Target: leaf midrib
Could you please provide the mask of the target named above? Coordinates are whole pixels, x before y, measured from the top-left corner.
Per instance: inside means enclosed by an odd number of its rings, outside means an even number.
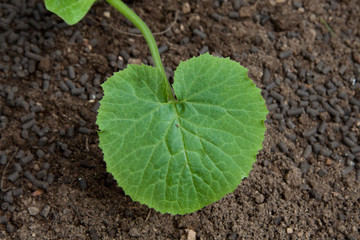
[[[175,111],[178,122],[179,127],[179,131],[181,135],[182,143],[184,150],[186,163],[186,167],[188,168],[191,173],[190,176],[191,174],[192,183],[194,187],[196,192],[195,192],[197,203],[201,203],[200,202],[198,194],[199,191],[198,190],[196,187],[194,180],[194,175],[193,177],[192,171],[189,164],[189,157],[188,157],[185,145],[185,141],[183,132],[182,131],[182,124],[180,118],[179,113],[176,107],[176,103],[173,102],[172,104]]]

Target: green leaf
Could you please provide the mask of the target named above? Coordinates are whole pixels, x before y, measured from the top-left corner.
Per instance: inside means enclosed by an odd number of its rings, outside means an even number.
[[[206,54],[181,63],[175,73],[173,87],[179,102],[167,102],[166,90],[160,71],[152,67],[131,65],[123,71],[116,73],[102,85],[104,93],[97,119],[100,130],[99,135],[100,146],[103,151],[108,170],[127,194],[134,200],[147,205],[162,213],[181,214],[193,212],[209,204],[219,200],[227,194],[233,192],[244,177],[248,176],[258,152],[261,148],[265,130],[264,121],[268,112],[258,89],[247,76],[246,69],[230,59],[219,58]]]
[[[71,25],[75,24],[81,20],[86,14],[88,12],[92,5],[96,0],[45,0],[45,5],[48,10],[54,13],[63,19],[67,24]]]

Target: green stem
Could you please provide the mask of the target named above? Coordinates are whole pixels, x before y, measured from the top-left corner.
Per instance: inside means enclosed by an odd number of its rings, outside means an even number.
[[[120,0],[105,0],[116,9],[135,25],[140,31],[143,35],[149,47],[156,68],[160,70],[164,77],[165,83],[167,87],[168,100],[173,101],[175,100],[170,84],[166,76],[165,72],[160,56],[157,45],[153,36],[148,26],[144,23],[142,19],[138,16],[124,3]]]

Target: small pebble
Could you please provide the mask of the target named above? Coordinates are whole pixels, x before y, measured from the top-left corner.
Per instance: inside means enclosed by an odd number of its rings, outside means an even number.
[[[319,127],[318,132],[322,134],[324,133],[327,127],[327,123],[324,121],[323,120]]]
[[[297,95],[301,97],[305,97],[309,96],[309,93],[308,92],[304,90],[298,89],[296,92]]]
[[[10,212],[14,212],[16,208],[16,206],[14,205],[9,205],[8,208],[9,213]]]
[[[11,190],[7,192],[6,193],[4,197],[4,201],[11,204],[13,201],[13,195]]]
[[[264,68],[262,79],[264,83],[269,83],[270,86],[271,82],[270,84],[269,82],[271,75],[270,70],[268,68]],[[272,89],[271,88],[267,86],[266,89],[268,90]],[[273,86],[275,86],[275,84],[276,83],[272,82]]]
[[[273,114],[272,118],[278,120],[280,120],[284,118],[283,114],[276,113],[274,114]]]
[[[75,96],[79,95],[85,92],[85,88],[84,87],[81,87],[77,88],[71,88],[71,94]]]
[[[35,119],[33,119],[27,122],[22,125],[22,128],[26,130],[32,128],[36,123]]]
[[[28,154],[28,155],[20,159],[20,164],[23,166],[34,160],[34,156],[32,154]]]
[[[14,162],[14,170],[19,173],[23,171],[21,170],[23,170],[21,165],[20,164],[16,162],[15,164]]]
[[[41,216],[45,218],[47,218],[50,212],[51,207],[49,205],[45,205],[42,209],[40,213],[40,217]]]
[[[0,217],[0,224],[4,224],[8,222],[7,218],[5,218],[7,217],[3,215],[1,216]]]
[[[338,147],[339,145],[340,144],[336,141],[331,141],[328,145],[330,149],[334,149]]]
[[[344,178],[346,176],[354,170],[354,166],[350,166],[346,167],[344,170],[343,169],[341,173]]]
[[[158,52],[159,50],[159,54],[161,54],[167,51],[168,50],[168,46],[164,44],[163,44],[159,47]]]
[[[279,142],[278,145],[279,149],[284,153],[287,153],[288,152],[288,148],[283,142]]]
[[[65,82],[61,81],[60,80],[59,85],[60,89],[65,92],[68,91],[69,91],[69,87],[67,86]]]
[[[240,9],[241,7],[246,4],[243,0],[235,0],[234,3],[233,7],[235,11],[241,10]]]
[[[280,94],[274,91],[270,91],[270,96],[271,96],[276,100],[280,102],[282,102],[284,100],[284,96],[283,96]]]
[[[72,89],[76,87],[74,82],[70,80],[66,80],[65,83],[70,89]]]
[[[273,219],[273,221],[275,225],[279,225],[283,220],[283,218],[281,217],[277,217]]]
[[[276,39],[276,37],[273,32],[269,32],[271,31],[267,32],[267,34],[268,38],[272,41]]]
[[[294,129],[296,126],[289,117],[286,122],[287,127],[290,129]]]
[[[279,53],[279,57],[280,59],[284,59],[290,57],[292,54],[293,53],[292,50],[285,50],[287,51],[283,51]]]
[[[233,11],[232,10],[229,14],[229,18],[232,19],[238,19],[240,16],[239,12]]]
[[[47,178],[47,182],[50,186],[54,181],[55,177],[53,174],[49,174]]]
[[[24,129],[21,131],[21,137],[25,139],[28,139],[29,135],[28,131]]]
[[[346,71],[347,67],[346,65],[341,65],[338,72],[339,72],[340,75],[344,75],[345,71]]]
[[[206,39],[207,37],[207,35],[205,33],[198,29],[194,29],[193,32],[194,34],[202,38],[202,39]]]
[[[41,137],[38,141],[38,146],[40,147],[44,147],[46,145],[48,138],[46,137]]]
[[[50,83],[48,80],[44,80],[46,81],[43,81],[43,91],[47,91],[49,89]]]
[[[318,176],[322,177],[326,176],[328,172],[327,171],[326,169],[321,169],[317,172]]]
[[[321,148],[320,144],[316,142],[317,143],[315,143],[312,145],[313,151],[316,155],[317,154],[319,153]]]
[[[320,150],[321,155],[325,156],[326,157],[330,157],[332,153],[332,151],[331,150],[324,147]]]
[[[7,202],[2,202],[1,205],[1,209],[5,211],[7,211],[9,206],[11,205]]]
[[[352,146],[351,151],[354,155],[355,154],[360,152],[360,146],[358,145],[353,147]]]
[[[45,156],[45,152],[43,150],[39,149],[36,151],[36,154],[39,159]]]
[[[44,170],[49,170],[50,168],[50,164],[47,162],[45,162],[42,167]]]
[[[81,127],[78,129],[79,133],[81,133],[86,135],[90,135],[91,133],[91,129],[85,127]]]
[[[6,226],[6,231],[9,233],[13,233],[15,229],[15,228],[12,224],[8,223]]]
[[[276,110],[278,108],[278,104],[274,103],[275,104],[272,104],[268,106],[268,110],[271,111]]]
[[[297,76],[293,73],[292,72],[288,72],[286,75],[287,78],[293,81],[296,81],[297,80]]]
[[[40,210],[38,208],[34,207],[30,207],[27,209],[28,211],[31,216],[37,216],[35,215],[39,214]]]
[[[208,46],[204,46],[200,49],[199,53],[200,55],[205,53],[209,51],[209,47]]]
[[[302,174],[307,174],[307,173],[310,168],[310,164],[306,161],[302,162],[301,161],[300,168]]]
[[[89,235],[91,240],[98,240],[98,238],[97,231],[95,229],[91,228],[89,231]]]
[[[41,179],[45,179],[47,176],[47,170],[43,169],[39,171],[36,173],[36,178]]]
[[[33,184],[36,180],[36,178],[30,173],[32,172],[26,171],[25,170],[24,175],[27,179],[28,178]]]
[[[103,14],[104,17],[109,18],[110,18],[111,14],[109,11],[104,11]]]
[[[86,73],[84,74],[79,78],[79,82],[83,85],[88,81],[89,77],[90,76]]]
[[[304,131],[302,135],[306,138],[310,137],[311,136],[317,132],[317,128],[314,128]]]
[[[23,116],[23,117],[20,118],[21,123],[23,123],[31,120],[34,119],[35,114],[32,112],[28,114]]]
[[[17,180],[19,176],[19,172],[16,171],[14,172],[7,176],[9,177],[6,178],[12,182],[16,181]]]
[[[221,22],[223,18],[223,16],[219,14],[214,12],[215,13],[211,13],[213,14],[211,15],[214,20],[218,22]]]
[[[15,197],[23,195],[23,188],[19,188],[12,190],[13,192],[13,196]]]
[[[344,137],[343,139],[343,143],[349,147],[352,148],[352,147],[356,147],[356,143],[355,143],[348,137]]]
[[[72,152],[70,150],[66,149],[63,153],[63,156],[67,158],[69,158]]]
[[[304,114],[304,108],[302,107],[298,108],[292,108],[287,111],[287,115],[290,116],[297,116],[302,114],[303,112]]]
[[[0,152],[0,163],[1,165],[5,165],[7,162],[7,156],[4,152]]]
[[[87,189],[87,185],[86,180],[85,178],[78,178],[78,180],[79,186],[81,190],[86,190]]]
[[[33,60],[38,61],[40,62],[42,58],[40,55],[30,52],[25,52],[25,56],[28,58]]]
[[[325,163],[327,166],[331,166],[333,163],[333,161],[329,158],[327,158],[325,162]]]

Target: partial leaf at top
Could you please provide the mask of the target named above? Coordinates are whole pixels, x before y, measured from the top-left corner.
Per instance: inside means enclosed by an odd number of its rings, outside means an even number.
[[[67,24],[71,25],[75,24],[81,20],[84,17],[91,7],[96,0],[45,0],[45,5],[48,10],[54,13],[63,19]]]
[[[99,134],[100,146],[103,151],[108,171],[112,173],[117,182],[132,199],[145,204],[163,213],[181,214],[190,213],[218,200],[235,189],[244,177],[248,176],[258,152],[262,147],[265,129],[264,122],[267,111],[259,90],[247,76],[246,69],[230,59],[218,58],[206,54],[181,63],[175,73],[173,87],[179,103],[167,103],[166,88],[163,84],[161,72],[149,66],[130,66],[122,72],[117,73],[103,84],[104,94],[98,114],[97,123],[101,130]]]

